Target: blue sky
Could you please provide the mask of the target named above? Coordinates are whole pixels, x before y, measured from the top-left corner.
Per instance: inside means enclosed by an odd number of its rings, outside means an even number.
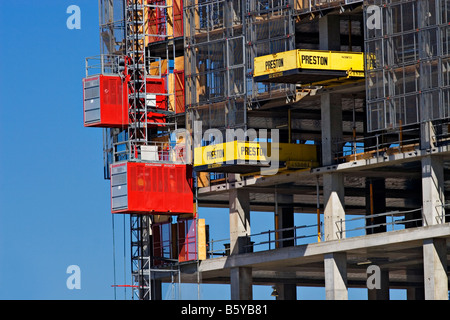
[[[108,182],[103,180],[102,163],[102,138],[101,129],[85,129],[83,125],[81,80],[84,74],[84,57],[98,54],[99,50],[97,1],[89,0],[80,1],[48,0],[38,1],[0,1],[0,69],[3,73],[0,79],[0,134],[0,182],[0,299],[112,299],[112,235]],[[82,290],[68,290],[66,286],[66,267],[73,264],[80,265]],[[81,30],[69,30],[66,26],[67,15],[66,10],[71,3],[79,5],[82,13]]]
[[[129,254],[129,244],[123,242],[124,230],[128,238],[128,216],[111,216],[109,181],[103,180],[102,129],[83,127],[81,80],[84,76],[84,58],[99,54],[98,5],[96,0],[25,0],[20,1],[0,1],[0,69],[2,73],[0,80],[0,135],[0,299],[115,299],[113,284],[130,284],[128,258],[123,256]],[[212,238],[219,239],[228,237],[228,210],[200,209],[200,214],[211,227]],[[201,285],[201,298],[229,299],[229,286]],[[66,28],[67,7],[74,4],[81,8],[81,30],[70,30]],[[70,290],[66,288],[67,267],[74,264],[81,268],[81,290]],[[252,233],[272,228],[265,223],[274,216],[268,213],[252,214]],[[299,288],[298,299],[324,299],[324,288]],[[271,288],[254,286],[254,299],[270,299]],[[182,298],[197,299],[195,287],[190,290],[183,290]],[[349,291],[349,298],[366,298],[365,290]],[[121,299],[130,295],[130,290],[116,289],[116,298]],[[113,259],[113,218],[115,229],[115,277]],[[170,286],[164,288],[165,297],[171,297]]]
[[[102,129],[83,127],[82,100],[82,83],[85,57],[99,54],[98,5],[96,0],[25,0],[21,1],[0,1],[0,69],[3,73],[0,79],[0,133],[0,232],[0,299],[114,299],[114,291],[111,287],[115,280],[117,284],[130,284],[129,258],[124,256],[124,229],[127,239],[129,234],[128,216],[114,216],[115,252],[116,261],[114,278],[112,216],[110,212],[109,181],[103,180]],[[210,225],[213,239],[228,238],[228,210],[201,209],[200,214]],[[70,290],[66,288],[67,266],[77,264],[81,271],[81,290]],[[74,4],[81,8],[81,30],[70,30],[66,28],[67,7]],[[201,286],[201,297],[229,299],[229,286]],[[255,288],[255,298],[270,298],[270,288]],[[197,299],[197,285],[189,290],[182,290],[182,298]],[[116,298],[130,297],[130,290],[116,289]],[[165,287],[164,296],[171,297],[170,287]],[[129,244],[125,242],[125,256],[129,254]]]

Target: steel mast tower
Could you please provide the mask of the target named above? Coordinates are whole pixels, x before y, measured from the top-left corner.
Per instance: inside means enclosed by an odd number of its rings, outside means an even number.
[[[130,214],[131,263],[133,298],[145,300],[153,298],[152,267],[164,261],[183,259],[197,259],[197,253],[184,248],[192,238],[188,226],[196,221],[193,200],[193,178],[185,135],[178,130],[184,128],[184,89],[183,50],[175,51],[176,44],[183,42],[182,8],[179,1],[141,0],[99,0],[102,47],[101,56],[86,58],[86,77],[84,81],[84,123],[86,127],[104,127],[104,149],[105,179],[111,179],[111,205],[113,214]],[[172,223],[174,232],[170,232],[174,244],[164,248],[158,239],[154,242],[152,234]]]

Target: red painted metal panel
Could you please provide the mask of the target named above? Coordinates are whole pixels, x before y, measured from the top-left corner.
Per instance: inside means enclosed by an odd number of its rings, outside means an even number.
[[[184,75],[184,71],[176,71],[174,72],[175,78],[175,97],[176,109],[176,113],[184,113],[185,111],[185,90]]]
[[[85,94],[85,90],[83,90],[84,112],[84,127],[103,127],[105,128],[124,127],[128,126],[127,89],[127,85],[124,84],[119,76],[111,76],[99,75],[97,76],[83,79],[83,84],[96,78],[98,78],[99,84],[99,104],[100,112],[99,110],[100,119],[97,121],[87,123],[85,115],[86,109]]]
[[[128,206],[126,210],[113,211],[113,213],[169,214],[174,215],[193,212],[193,189],[192,166],[188,165],[130,162],[129,162],[127,164],[127,196]]]
[[[166,0],[152,0],[147,3],[154,6],[148,7],[148,23],[149,21],[148,30],[149,31],[145,33],[152,35],[148,37],[148,42],[162,41],[166,39],[164,36],[167,35],[166,24]],[[161,34],[161,37],[157,36]]]
[[[182,37],[184,33],[183,24],[183,0],[173,0],[173,9],[174,29],[174,37]]]
[[[152,35],[148,37],[148,42],[153,43],[151,42],[163,41],[167,39],[166,36],[172,37],[172,32],[174,37],[183,37],[183,0],[173,0],[172,7],[166,7],[168,1],[162,0],[150,0],[148,4],[153,5],[148,8],[148,12],[147,14],[149,23],[147,32],[145,33]]]
[[[164,78],[156,79],[151,79],[151,78],[146,81],[147,86],[146,88],[147,94],[152,94],[156,95],[156,109],[165,110],[167,110],[167,102],[168,100],[166,94],[165,80]]]
[[[128,127],[128,86],[124,84],[119,76],[111,76],[100,75],[83,79],[83,84],[94,79],[99,79],[99,120],[92,122],[87,122],[85,115],[86,109],[84,109],[83,116],[85,127],[124,128]],[[160,110],[167,110],[168,100],[166,95],[165,82],[164,78],[160,79],[147,79],[147,94],[156,94],[155,101],[155,111]],[[148,111],[147,116],[147,122],[152,124],[149,126],[158,126],[159,123],[164,124],[166,121],[166,116],[160,113]],[[83,90],[83,101],[85,101],[85,90]],[[86,103],[82,106],[86,108]]]
[[[179,262],[189,261],[197,259],[197,236],[196,219],[181,219],[177,221],[178,225],[178,258]]]
[[[196,260],[198,255],[197,227],[195,219],[178,219],[176,224],[172,224],[171,222],[153,224],[152,227],[153,255],[154,258],[153,265],[157,266],[166,263],[171,258],[177,258],[179,262]],[[174,241],[176,245],[174,248],[172,241]]]

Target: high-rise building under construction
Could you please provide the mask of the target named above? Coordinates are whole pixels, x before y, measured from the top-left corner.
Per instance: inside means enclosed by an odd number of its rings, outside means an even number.
[[[139,299],[162,299],[161,283],[174,281],[229,284],[232,299],[252,299],[252,285],[270,285],[278,299],[297,299],[297,287],[323,286],[327,299],[348,299],[348,288],[368,288],[368,299],[389,299],[389,289],[406,289],[408,299],[448,299],[448,271],[450,248],[450,215],[447,204],[450,146],[450,0],[339,0],[99,0],[101,55],[86,59],[86,77],[83,81],[84,126],[104,128],[104,176],[111,181],[111,213],[129,215],[133,297]],[[229,209],[229,238],[221,242],[208,237],[221,225],[209,224],[197,214],[201,207]],[[250,214],[274,212],[265,232],[252,233]],[[377,273],[376,284],[368,287],[368,266]],[[301,221],[306,217],[315,216],[315,223],[306,225]]]

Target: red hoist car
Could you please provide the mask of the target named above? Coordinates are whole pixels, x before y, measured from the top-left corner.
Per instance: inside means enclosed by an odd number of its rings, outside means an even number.
[[[117,75],[106,75],[100,74],[83,79],[83,87],[84,127],[91,127],[114,128],[125,128],[129,125],[128,94],[128,84],[126,79]],[[147,101],[148,105],[147,120],[151,124],[165,123],[165,115],[150,110],[154,109],[161,110],[167,110],[168,105],[164,78],[156,79],[151,78],[146,80]]]

